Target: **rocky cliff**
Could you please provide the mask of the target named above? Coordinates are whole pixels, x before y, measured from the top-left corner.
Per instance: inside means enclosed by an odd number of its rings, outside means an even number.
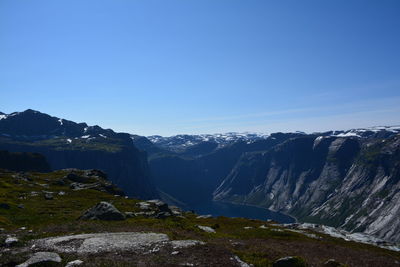
[[[124,190],[127,195],[146,199],[157,197],[157,192],[152,182],[147,160],[147,153],[137,149],[132,143],[130,135],[121,133],[116,133],[109,129],[104,129],[98,126],[89,126],[85,123],[78,123],[54,117],[32,110],[28,110],[1,116],[0,121],[0,149],[18,152],[37,152],[43,154],[47,159],[52,169],[74,168],[87,169],[99,169],[108,173],[110,180]]]
[[[5,169],[15,171],[29,171],[46,172],[50,171],[50,167],[46,159],[43,155],[36,153],[20,153],[5,151],[0,150],[0,169]]]
[[[321,223],[356,232],[365,232],[389,240],[400,241],[400,189],[400,135],[393,134],[388,135],[380,134],[370,135],[366,138],[350,134],[339,136],[325,135],[310,135],[288,140],[267,151],[243,154],[235,166],[214,192],[214,199],[239,203],[251,204],[266,207],[273,210],[285,212],[296,217],[301,221]]]

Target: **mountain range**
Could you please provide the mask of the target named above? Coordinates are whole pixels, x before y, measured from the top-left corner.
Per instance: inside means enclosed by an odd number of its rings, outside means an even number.
[[[391,241],[400,242],[400,126],[386,126],[308,134],[303,132],[262,134],[248,133],[233,133],[208,135],[178,135],[170,137],[154,136],[142,136],[124,133],[117,133],[112,130],[57,118],[32,110],[8,114],[0,113],[0,149],[15,152],[35,152],[45,155],[51,169],[75,168],[88,169],[94,168],[103,170],[109,174],[109,178],[129,195],[144,198],[162,198],[166,201],[190,209],[208,201],[219,201],[264,207],[291,215],[301,221],[328,225],[354,232],[363,232]]]

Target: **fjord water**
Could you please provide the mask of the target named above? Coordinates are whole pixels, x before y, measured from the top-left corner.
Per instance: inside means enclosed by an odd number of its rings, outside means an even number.
[[[192,208],[197,214],[217,216],[236,217],[240,217],[252,219],[267,220],[271,220],[276,221],[280,223],[291,223],[295,222],[295,219],[287,215],[277,212],[271,211],[267,209],[253,206],[234,204],[230,203],[213,201],[209,201],[192,207]]]

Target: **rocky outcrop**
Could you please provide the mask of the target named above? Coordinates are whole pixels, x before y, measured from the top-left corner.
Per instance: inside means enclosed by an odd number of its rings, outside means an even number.
[[[157,233],[119,232],[121,233],[101,233],[85,234],[55,237],[46,238],[33,241],[33,244],[40,249],[51,249],[61,253],[76,253],[80,254],[85,253],[93,253],[116,252],[122,251],[147,252],[147,253],[153,249],[159,247],[169,246],[175,249],[180,248],[186,248],[199,245],[203,245],[206,243],[195,240],[178,240],[170,241],[169,237],[165,234]]]
[[[230,173],[214,192],[214,199],[262,206],[273,210],[286,212],[302,221],[321,223],[355,232],[364,232],[387,240],[400,241],[400,208],[398,204],[400,200],[400,136],[396,135],[386,139],[366,139],[347,137],[309,136],[292,139],[281,144],[266,152],[258,153],[248,153],[242,156]]]
[[[121,212],[111,204],[107,202],[102,201],[86,211],[80,218],[80,219],[85,220],[105,220],[110,221],[123,220],[127,217]]]
[[[47,264],[53,263],[61,263],[62,260],[58,254],[53,252],[37,252],[31,256],[28,260],[23,263],[16,266],[17,267],[40,266],[47,266]]]

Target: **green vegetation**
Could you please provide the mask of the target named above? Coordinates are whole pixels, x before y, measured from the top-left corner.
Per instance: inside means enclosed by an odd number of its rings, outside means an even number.
[[[237,255],[241,260],[256,266],[272,266],[273,261],[286,256],[298,256],[305,259],[307,263],[319,266],[329,258],[334,258],[344,263],[351,263],[356,259],[362,261],[363,257],[369,262],[383,258],[400,261],[400,253],[353,242],[348,242],[317,233],[322,239],[315,239],[300,233],[294,232],[272,222],[239,218],[218,217],[214,218],[198,218],[196,214],[187,211],[181,216],[174,216],[163,219],[148,218],[139,216],[120,221],[89,221],[77,220],[84,211],[101,201],[107,201],[111,203],[122,212],[134,212],[139,211],[137,204],[140,200],[131,199],[94,189],[72,190],[70,184],[64,182],[64,178],[70,171],[63,170],[50,173],[18,173],[6,171],[0,171],[0,204],[4,203],[6,208],[0,208],[0,227],[5,229],[5,233],[0,234],[0,244],[7,234],[14,234],[18,236],[21,242],[21,246],[26,245],[30,240],[43,237],[82,233],[105,232],[134,232],[141,231],[166,233],[172,240],[191,239],[201,240],[207,243],[205,253],[214,253],[216,258],[220,255]],[[104,257],[84,258],[97,266],[106,266],[110,263],[114,266],[130,266],[129,256],[119,255],[111,259],[106,254]],[[17,255],[4,257],[0,260],[0,265],[14,261],[21,262],[21,258],[26,258],[26,252]],[[168,256],[154,254],[145,257],[151,257],[149,262],[162,264],[171,260]],[[213,227],[217,233],[208,233],[198,228],[198,225]],[[66,254],[62,254],[63,264],[68,260],[75,260],[73,256]],[[199,258],[205,256],[198,251],[193,250],[189,253]],[[89,178],[85,183],[99,183],[99,178]],[[53,199],[45,199],[45,192],[53,192]],[[107,185],[108,181],[100,180],[102,184]],[[26,231],[20,228],[26,226]]]

